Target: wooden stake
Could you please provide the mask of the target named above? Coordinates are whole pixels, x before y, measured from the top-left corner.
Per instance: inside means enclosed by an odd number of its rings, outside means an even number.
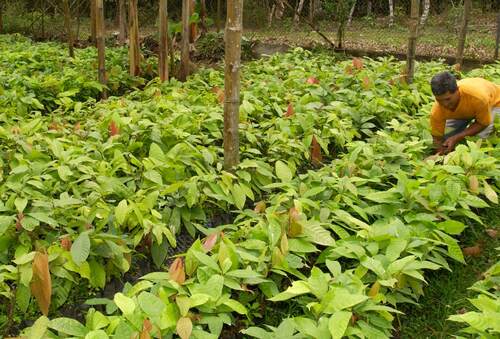
[[[139,38],[138,18],[137,7],[137,0],[129,0],[129,59],[130,75],[135,76],[140,75],[140,61]]]
[[[496,38],[496,44],[494,58],[496,61],[499,57],[499,53],[500,37],[500,11],[497,15],[497,21]]]
[[[127,31],[126,24],[127,20],[126,19],[126,5],[125,0],[119,0],[118,7],[118,17],[119,31],[119,35],[118,39],[120,45],[124,45],[126,40],[126,29]]]
[[[414,73],[415,69],[415,59],[416,45],[418,33],[418,29],[420,6],[420,0],[411,0],[411,9],[410,28],[410,32],[408,44],[407,60],[406,67],[406,82],[409,84],[413,82]]]
[[[243,0],[227,0],[227,16],[225,34],[225,89],[224,112],[224,167],[227,171],[233,169],[239,162],[239,134],[238,127],[239,123],[240,89],[241,46]]]
[[[168,21],[167,0],[160,0],[159,7],[159,22],[160,40],[159,63],[159,73],[161,82],[167,81],[169,76],[168,71],[168,36]]]
[[[95,4],[94,12],[95,16],[96,39],[98,54],[98,74],[99,82],[105,87],[107,83],[105,64],[105,36],[104,15],[103,0],[93,0]],[[107,99],[107,92],[105,88],[101,95],[102,99]]]
[[[467,30],[469,18],[469,16],[472,6],[472,1],[470,0],[464,0],[464,7],[463,11],[462,22],[459,37],[458,47],[457,51],[456,62],[461,67],[463,63],[463,59],[466,39]]]
[[[67,36],[69,51],[69,56],[74,59],[74,44],[71,21],[71,11],[70,7],[69,0],[63,0],[64,23],[64,24]]]
[[[189,51],[190,29],[189,23],[190,5],[191,0],[182,0],[182,29],[181,52],[181,62],[179,76],[180,81],[186,81],[187,77],[189,73],[189,66],[190,60]]]
[[[91,34],[90,39],[93,44],[97,43],[96,42],[96,4],[97,6],[96,0],[91,0],[90,3],[91,8],[90,9],[90,22],[91,20],[90,28]]]

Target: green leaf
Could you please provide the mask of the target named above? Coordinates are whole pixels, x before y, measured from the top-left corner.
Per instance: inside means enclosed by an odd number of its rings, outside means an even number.
[[[89,332],[85,337],[84,339],[108,339],[109,337],[105,331],[101,330],[96,330]]]
[[[72,245],[71,248],[71,255],[74,262],[78,265],[79,265],[86,261],[90,253],[90,240],[87,232],[82,232],[78,237]]]
[[[120,201],[120,203],[116,206],[115,211],[115,216],[116,220],[119,225],[123,225],[129,212],[129,208],[127,202],[127,200],[123,199],[125,200]]]
[[[28,201],[26,198],[23,198],[17,197],[14,202],[15,205],[18,213],[22,213],[27,205]]]
[[[312,292],[311,291],[309,286],[306,282],[302,281],[294,281],[290,287],[285,290],[272,298],[268,299],[275,302],[287,300],[296,296],[308,293]]]
[[[165,305],[161,299],[151,293],[143,291],[138,297],[138,303],[142,310],[151,318],[160,316],[165,306]]]
[[[284,182],[287,182],[292,180],[293,176],[292,172],[288,166],[287,164],[280,160],[277,160],[275,164],[276,174],[279,179]]]
[[[242,304],[235,300],[231,299],[228,300],[223,302],[223,304],[229,307],[234,311],[240,314],[245,315],[246,315],[248,311],[247,310]]]
[[[70,318],[66,318],[57,318],[50,321],[48,327],[59,332],[60,333],[72,336],[84,337],[89,331],[86,327],[76,320]]]
[[[328,326],[332,339],[341,339],[344,335],[347,329],[352,316],[352,312],[342,311],[337,311],[330,317],[329,321]]]
[[[153,170],[149,170],[144,173],[144,177],[149,180],[159,185],[163,185],[163,181],[161,175],[157,171]]]
[[[439,229],[449,234],[456,235],[460,234],[465,229],[465,225],[462,223],[458,221],[450,220],[448,220],[437,224],[438,229]]]
[[[94,260],[91,260],[89,263],[90,269],[92,273],[91,273],[90,277],[91,277],[90,281],[92,286],[94,287],[101,288],[101,289],[105,287],[106,281],[106,273],[104,268],[101,264]]]
[[[73,174],[73,172],[67,166],[63,165],[62,165],[57,169],[59,177],[64,181],[68,181],[70,176],[74,175]]]
[[[220,269],[217,263],[214,259],[207,255],[199,251],[193,250],[192,252],[195,257],[202,263],[207,266],[215,270],[216,271],[220,272]]]
[[[307,221],[309,222],[304,222],[304,226],[303,231],[304,235],[306,235],[308,239],[314,243],[325,246],[332,246],[336,243],[329,231],[324,228],[318,223],[314,221]]]
[[[29,331],[29,338],[32,339],[42,339],[46,338],[46,334],[50,320],[45,316],[41,316],[41,317],[37,319]]]
[[[163,151],[160,146],[155,143],[152,143],[150,149],[149,153],[149,157],[150,157],[161,162],[165,162],[166,160],[165,155]]]
[[[236,207],[241,210],[244,207],[246,199],[246,195],[245,191],[241,188],[239,184],[235,184],[231,187],[231,191]]]
[[[498,204],[498,198],[497,194],[488,183],[487,183],[485,179],[483,182],[484,189],[484,193],[487,198],[492,202],[496,204]]]
[[[459,198],[461,190],[461,185],[457,182],[453,180],[450,180],[446,182],[446,191],[447,193],[453,201],[455,201]]]
[[[126,296],[122,293],[116,293],[113,300],[117,306],[122,312],[125,315],[129,315],[133,313],[136,307],[134,300]]]

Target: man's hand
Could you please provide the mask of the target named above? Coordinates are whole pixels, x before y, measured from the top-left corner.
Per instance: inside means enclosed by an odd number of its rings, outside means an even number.
[[[442,151],[444,151],[444,155],[453,151],[457,143],[459,143],[463,138],[460,134],[449,137],[442,145]]]

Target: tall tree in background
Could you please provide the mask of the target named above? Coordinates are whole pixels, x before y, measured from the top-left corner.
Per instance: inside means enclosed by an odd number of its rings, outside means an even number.
[[[410,29],[410,33],[409,37],[407,57],[406,70],[406,82],[409,84],[413,82],[414,73],[415,69],[415,59],[416,45],[418,33],[419,16],[420,8],[420,0],[411,0],[411,8]]]
[[[423,12],[420,21],[420,25],[422,28],[425,24],[428,18],[430,10],[430,0],[424,0],[423,7]]]
[[[160,40],[159,63],[159,74],[161,82],[167,81],[168,79],[168,21],[167,0],[160,0],[159,7],[159,22]]]
[[[126,25],[127,27],[126,10],[126,1],[124,0],[118,0],[118,18],[119,32],[119,36],[118,40],[120,45],[124,45],[126,40],[127,30]]]
[[[300,19],[301,12],[302,12],[305,1],[306,0],[299,0],[297,7],[294,14],[294,18],[293,20],[295,25],[297,25],[299,23]]]
[[[217,0],[217,2],[216,7],[217,5],[216,14],[216,26],[217,32],[219,32],[221,28],[221,20],[222,4],[222,0]]]
[[[190,25],[190,43],[194,43],[196,41],[198,33],[198,29],[197,24],[196,22],[191,22]],[[188,17],[189,21],[191,18],[195,13],[196,1],[194,0],[190,0],[189,7],[189,19]]]
[[[224,168],[227,170],[233,169],[239,162],[239,133],[238,129],[239,121],[240,91],[241,44],[243,0],[227,0],[227,16],[225,34],[225,89],[224,112]]]
[[[372,14],[372,9],[373,7],[372,0],[367,0],[367,16],[371,16]]]
[[[206,19],[207,15],[206,2],[205,0],[200,0],[200,21],[201,33],[203,34],[207,32],[207,26]]]
[[[94,23],[96,31],[96,41],[98,53],[98,78],[100,83],[104,86],[107,84],[105,62],[105,36],[104,15],[103,0],[93,0],[94,8]],[[106,89],[103,89],[101,96],[103,100],[107,98],[107,93]]]
[[[354,0],[351,8],[349,14],[349,16],[347,24],[349,26],[352,22],[353,16],[357,1],[355,0]]]
[[[472,6],[472,0],[464,0],[462,19],[459,36],[458,46],[456,58],[456,64],[460,67],[462,66],[466,39],[469,17]]]
[[[394,0],[388,0],[389,4],[389,26],[393,26],[394,24]]]
[[[74,43],[72,27],[71,12],[70,3],[69,5],[69,0],[63,0],[64,25],[67,36],[67,40],[69,49],[69,56],[74,59]]]
[[[182,27],[181,50],[181,62],[180,67],[179,78],[181,81],[185,81],[189,73],[189,67],[190,59],[189,52],[190,30],[189,20],[190,16],[190,6],[191,0],[182,0]]]
[[[96,42],[96,21],[97,23],[96,16],[96,0],[90,0],[90,38],[91,42],[95,44]]]
[[[129,59],[130,75],[134,76],[138,76],[140,73],[140,57],[139,34],[139,28],[137,6],[137,0],[129,0]]]
[[[496,38],[496,42],[494,58],[495,60],[499,58],[499,54],[500,36],[500,11],[497,15],[497,19]]]

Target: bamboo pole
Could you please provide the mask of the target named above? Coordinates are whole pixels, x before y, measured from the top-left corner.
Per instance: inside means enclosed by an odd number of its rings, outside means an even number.
[[[225,34],[225,89],[224,112],[224,166],[226,170],[232,170],[239,162],[239,136],[238,127],[239,123],[240,89],[241,46],[243,0],[227,0],[227,16]]]
[[[496,38],[496,44],[494,58],[496,61],[499,57],[499,53],[500,37],[500,11],[497,15],[497,21]]]
[[[415,69],[415,59],[416,45],[418,34],[418,29],[420,6],[420,0],[411,0],[411,9],[410,28],[410,32],[408,44],[407,60],[406,67],[406,82],[409,84],[413,82],[414,73]]]
[[[105,87],[107,82],[106,76],[105,61],[105,36],[104,15],[103,0],[93,0],[95,5],[94,12],[95,23],[96,33],[96,41],[98,53],[98,74],[99,82]],[[107,91],[108,90],[104,89],[101,95],[102,99],[107,99]]]
[[[91,8],[90,11],[90,22],[91,20],[90,29],[90,39],[93,44],[97,43],[96,42],[96,4],[96,0],[91,0],[90,3]]]
[[[168,71],[168,43],[167,39],[168,31],[168,19],[167,0],[160,0],[159,7],[159,22],[160,40],[159,63],[159,73],[161,82],[167,81],[169,76]]]
[[[140,73],[140,61],[139,38],[138,18],[137,7],[137,0],[129,0],[129,63],[129,67],[130,75],[134,76],[138,76]]]
[[[118,15],[119,35],[118,39],[120,45],[124,45],[126,40],[126,5],[125,0],[119,0],[118,7]]]
[[[181,62],[180,67],[179,78],[181,81],[185,81],[189,73],[189,65],[190,61],[189,50],[190,30],[189,21],[190,8],[189,10],[191,0],[182,0],[182,23],[181,58]]]
[[[71,21],[71,11],[70,7],[69,0],[63,0],[64,22],[65,29],[66,31],[69,50],[69,56],[74,59],[74,44],[72,28]]]
[[[462,20],[461,27],[459,35],[459,39],[457,52],[456,59],[456,64],[458,64],[460,68],[461,67],[463,63],[464,52],[468,25],[469,17],[472,6],[472,1],[470,0],[464,0],[464,6]]]

